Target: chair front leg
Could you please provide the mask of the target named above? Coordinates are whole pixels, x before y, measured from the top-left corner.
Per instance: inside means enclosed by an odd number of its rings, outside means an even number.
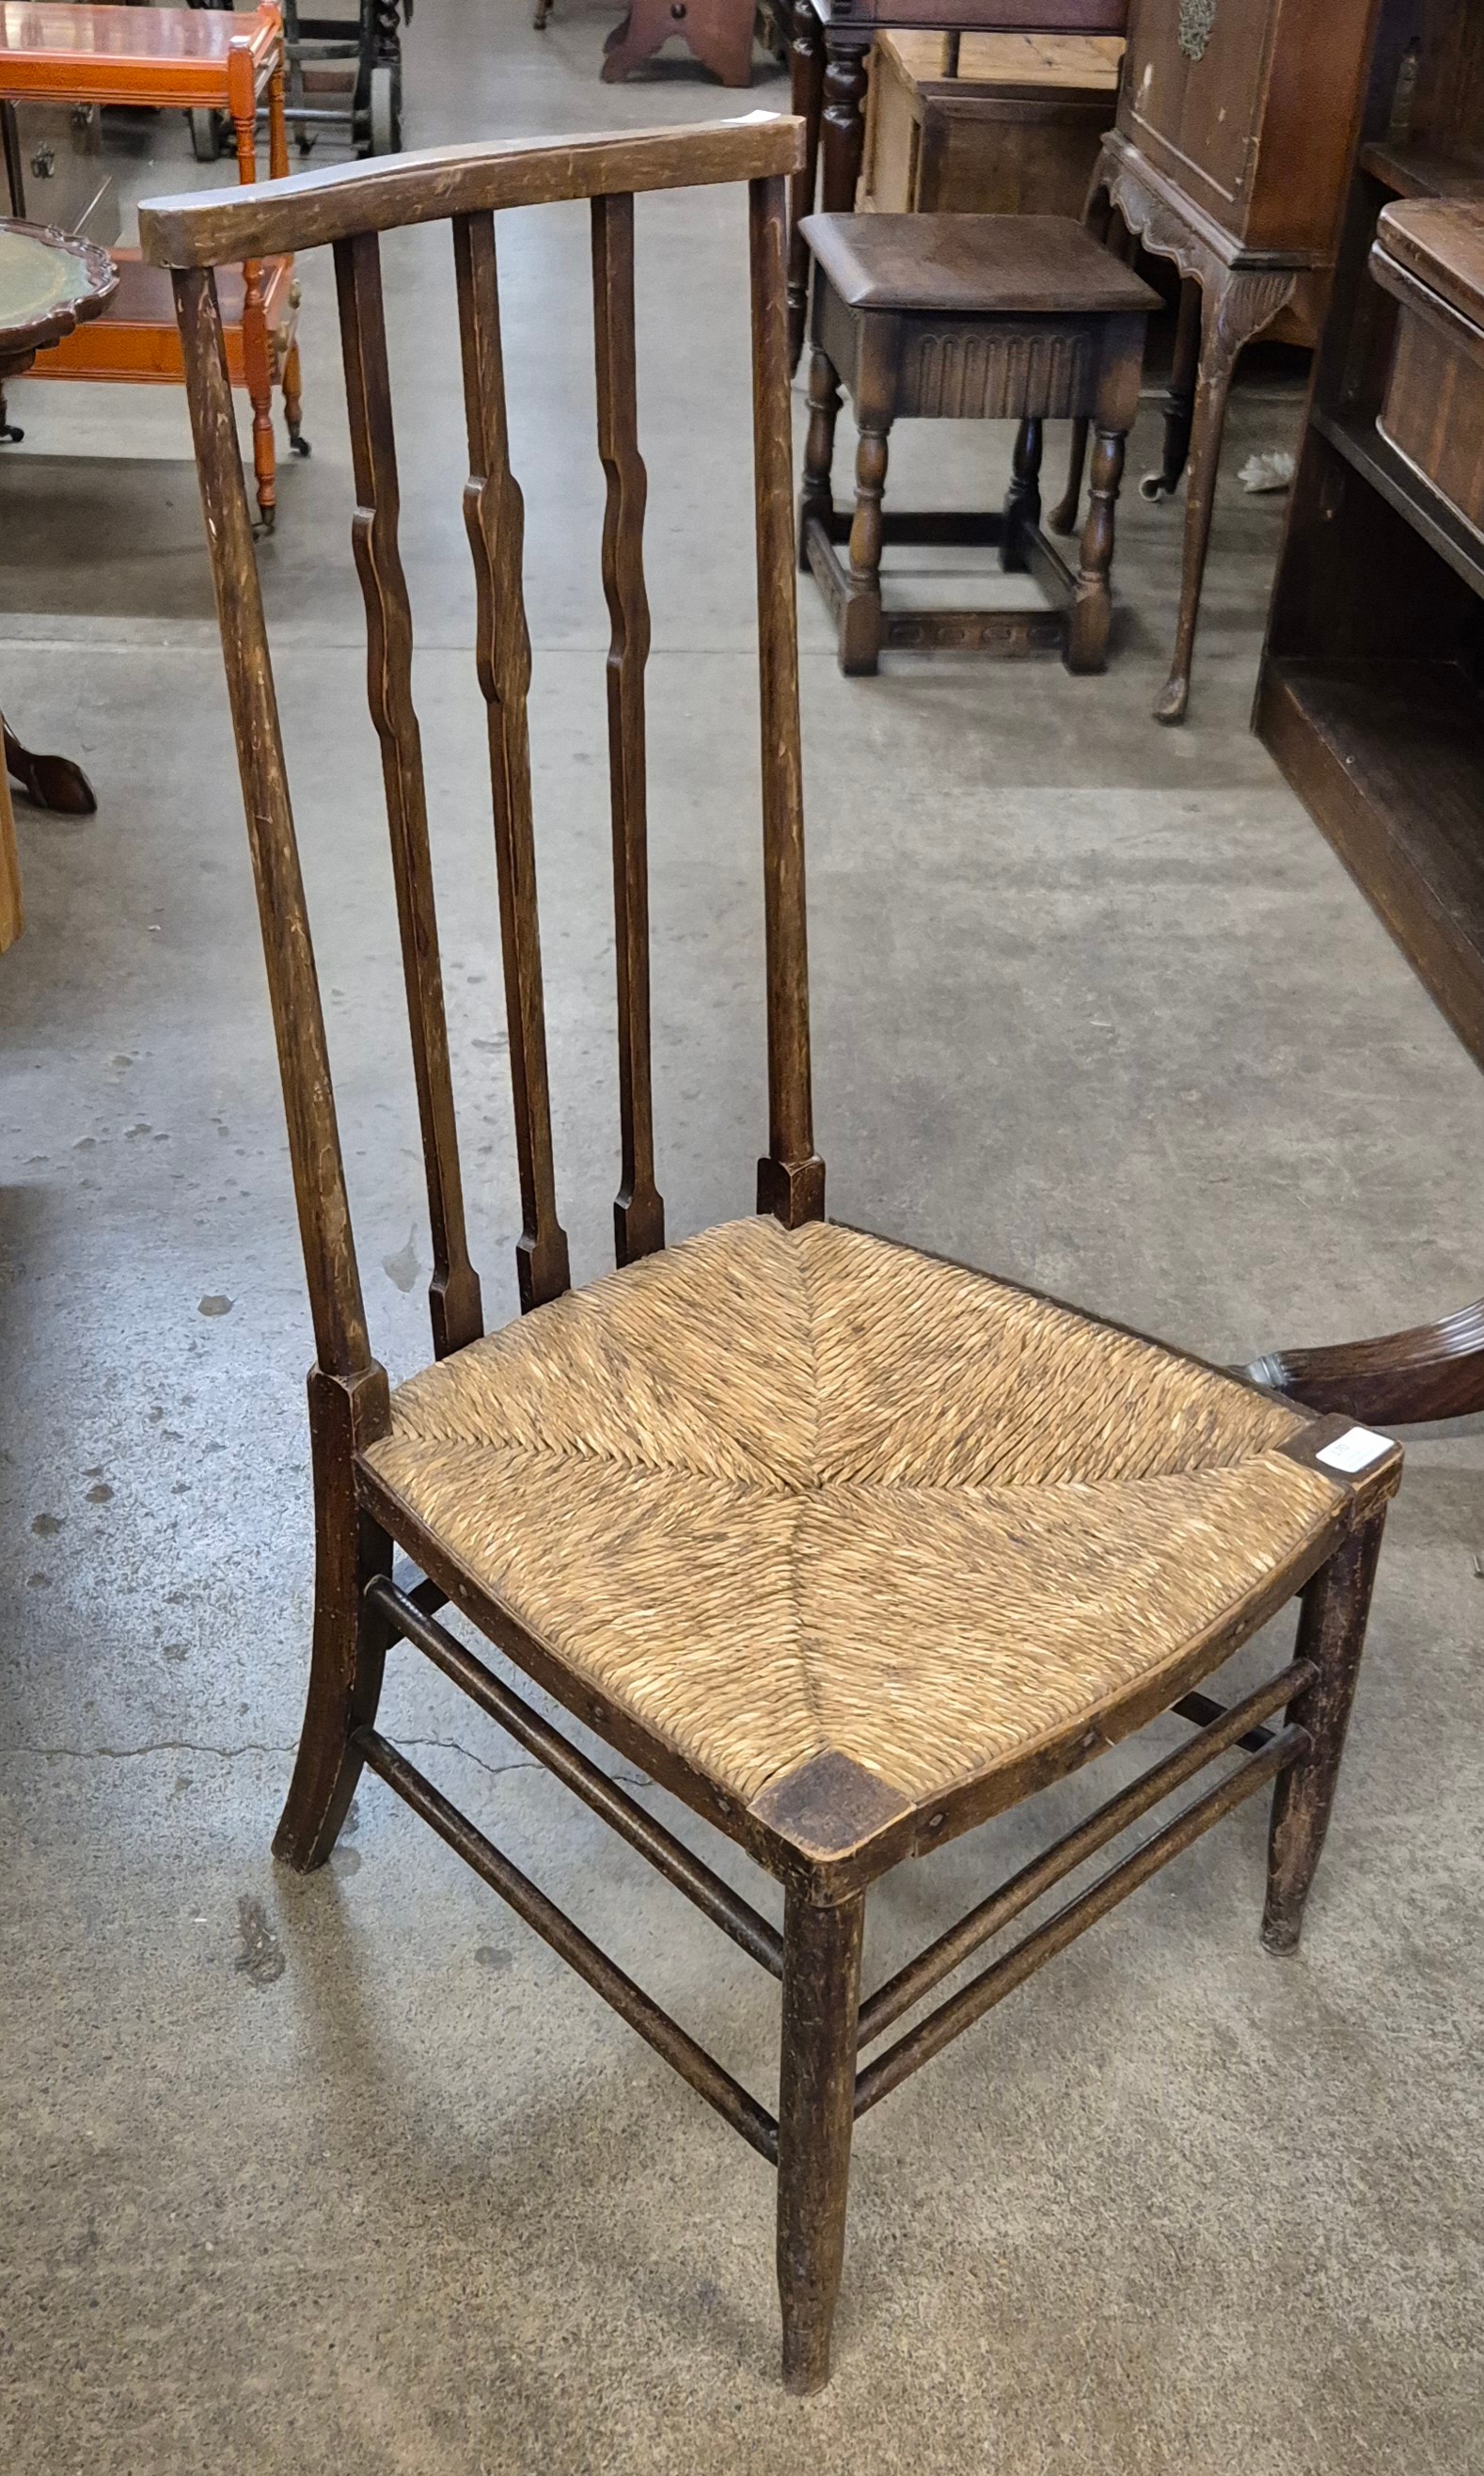
[[[1295,1656],[1314,1662],[1319,1672],[1314,1683],[1289,1707],[1287,1718],[1310,1732],[1310,1749],[1279,1775],[1274,1792],[1271,1825],[1267,1897],[1261,1936],[1265,1947],[1276,1955],[1292,1954],[1298,1946],[1304,1908],[1327,1831],[1365,1638],[1369,1609],[1385,1520],[1384,1508],[1358,1528],[1305,1590]]]
[[[864,1894],[827,1908],[791,1890],[786,1900],[782,1991],[782,2043],[779,2126],[778,2277],[782,2312],[782,2364],[785,2388],[801,2396],[822,2389],[829,2377],[831,2329],[843,2265],[850,2157],[853,2117]]]
[[[310,1676],[304,1724],[290,1790],[273,1845],[275,1854],[301,1871],[311,1871],[330,1857],[362,1769],[362,1758],[351,1742],[356,1729],[375,1722],[389,1635],[385,1622],[366,1609],[363,1594],[369,1580],[391,1570],[392,1544],[385,1531],[357,1504],[354,1465],[359,1423],[368,1420],[370,1433],[384,1432],[385,1375],[379,1366],[359,1379],[341,1383],[316,1369],[309,1377],[311,1450],[316,1529],[314,1611]]]

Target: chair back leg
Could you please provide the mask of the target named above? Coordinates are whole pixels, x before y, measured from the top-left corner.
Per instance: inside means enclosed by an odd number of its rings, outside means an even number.
[[[309,1387],[316,1537],[314,1607],[310,1673],[304,1724],[290,1789],[274,1842],[274,1853],[303,1872],[323,1865],[334,1846],[362,1769],[362,1757],[352,1742],[356,1731],[376,1720],[390,1627],[363,1597],[373,1576],[390,1573],[393,1546],[385,1531],[357,1504],[354,1455],[360,1441],[358,1412],[368,1412],[373,1433],[385,1427],[387,1380],[379,1366],[357,1384],[345,1385],[314,1370]]]

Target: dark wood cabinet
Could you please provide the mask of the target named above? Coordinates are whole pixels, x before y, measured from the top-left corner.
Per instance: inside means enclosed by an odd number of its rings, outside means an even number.
[[[1473,1056],[1484,1065],[1484,540],[1477,469],[1484,416],[1484,16],[1470,0],[1383,0],[1362,141],[1343,226],[1330,310],[1320,348],[1259,682],[1256,730]],[[1264,1371],[1310,1400],[1332,1399],[1385,1424],[1484,1409],[1484,1301],[1434,1325],[1387,1339],[1276,1356]],[[1472,210],[1458,217],[1391,213],[1400,200],[1451,201]]]
[[[1132,13],[1119,124],[1150,163],[1245,249],[1323,257],[1331,251],[1358,123],[1373,0],[1139,0]]]
[[[1161,468],[1143,483],[1151,501],[1172,496],[1189,466],[1179,608],[1170,675],[1154,709],[1159,721],[1178,724],[1185,714],[1226,405],[1238,356],[1246,344],[1268,330],[1311,341],[1326,291],[1348,167],[1358,132],[1375,0],[1134,0],[1117,125],[1103,143],[1100,193],[1144,248],[1175,263],[1185,285]],[[1077,442],[1062,517],[1075,521],[1082,450]]]

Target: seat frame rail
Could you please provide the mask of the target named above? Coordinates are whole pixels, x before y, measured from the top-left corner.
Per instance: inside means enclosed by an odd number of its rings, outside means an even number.
[[[1310,1734],[1299,1724],[1271,1730],[1260,1723],[1314,1685],[1319,1670],[1299,1657],[1229,1708],[1202,1694],[1188,1694],[1170,1710],[1199,1724],[1197,1734],[1067,1832],[879,1987],[860,2007],[857,2046],[871,2043],[1020,1914],[1224,1753],[1248,1748],[1248,1759],[1040,1926],[981,1970],[854,2077],[854,2115],[872,2107],[1143,1883],[1310,1748]],[[579,1796],[770,1974],[782,1975],[783,1941],[778,1930],[435,1620],[446,1595],[403,1567],[400,1581],[379,1575],[366,1586],[365,1602],[383,1623],[421,1651],[462,1692]],[[779,2164],[779,2123],[720,2064],[648,1995],[374,1727],[364,1726],[352,1741],[367,1765],[411,1808],[770,2164]]]

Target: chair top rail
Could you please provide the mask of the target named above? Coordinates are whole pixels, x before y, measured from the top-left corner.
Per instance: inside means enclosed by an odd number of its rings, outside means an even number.
[[[424,150],[223,189],[152,199],[139,208],[139,241],[144,260],[173,269],[193,269],[295,253],[359,235],[518,206],[765,178],[796,171],[804,165],[804,121],[794,117],[760,112],[712,124]]]

